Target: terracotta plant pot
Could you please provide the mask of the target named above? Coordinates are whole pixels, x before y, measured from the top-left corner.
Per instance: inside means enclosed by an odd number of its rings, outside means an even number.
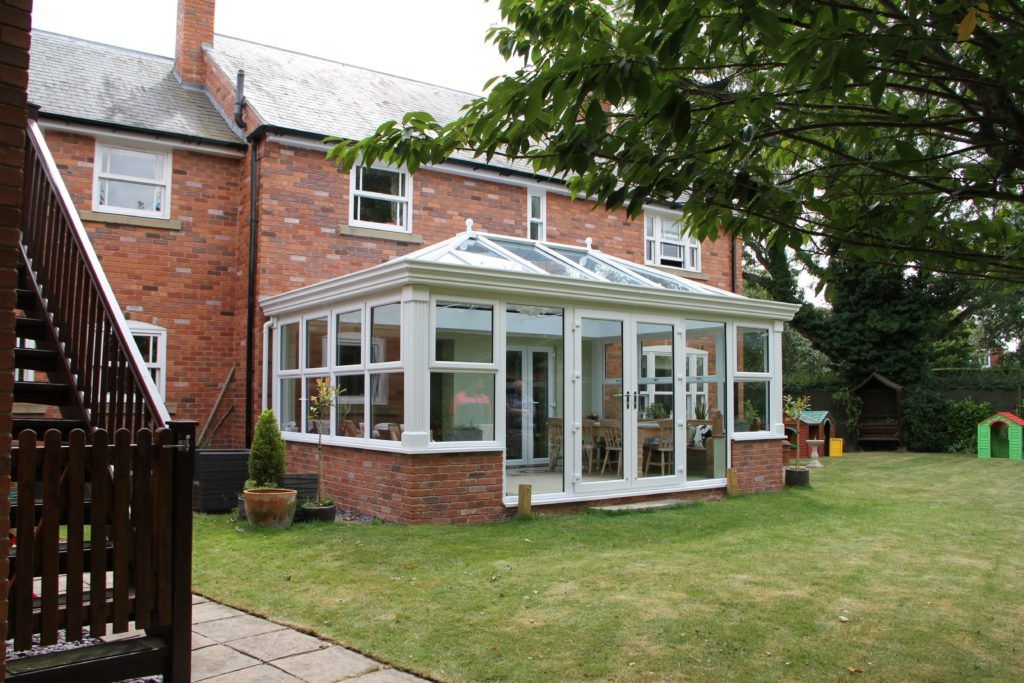
[[[261,527],[284,529],[291,525],[295,511],[297,495],[297,491],[293,489],[269,488],[249,489],[244,491],[245,505],[245,513],[249,522]]]

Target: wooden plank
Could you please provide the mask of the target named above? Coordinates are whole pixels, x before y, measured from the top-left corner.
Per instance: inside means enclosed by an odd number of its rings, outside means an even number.
[[[25,683],[63,683],[74,680],[87,681],[109,681],[130,679],[159,674],[165,670],[168,657],[167,645],[160,638],[131,638],[108,643],[9,661],[7,665],[7,681]]]
[[[157,431],[157,470],[154,523],[155,530],[154,539],[156,546],[156,588],[157,626],[170,626],[172,622],[172,548],[173,530],[172,519],[173,449],[167,447],[171,442],[171,434],[169,430],[161,429]]]
[[[14,621],[14,650],[24,650],[32,646],[33,629],[31,616],[33,608],[34,542],[35,518],[34,520],[35,479],[37,452],[37,437],[34,431],[26,430],[19,435],[18,464],[18,498],[20,511],[17,522],[17,550],[12,621]]]
[[[104,611],[95,609],[96,605],[103,604],[106,599],[106,557],[109,475],[108,467],[109,463],[108,436],[106,430],[98,429],[93,436],[91,467],[91,476],[92,498],[90,506],[90,523],[91,537],[90,560],[90,601],[93,607],[90,611],[90,635],[95,638],[106,634],[106,621]]]
[[[129,513],[131,501],[131,475],[132,453],[131,433],[126,429],[120,429],[115,433],[114,458],[114,492],[112,517],[114,590],[113,601],[113,633],[127,632],[129,623],[128,597],[131,580],[129,569],[129,561],[131,545],[131,521]]]
[[[192,529],[191,492],[194,475],[195,438],[196,423],[192,422],[171,422],[172,442],[181,445],[174,453],[173,508],[172,528],[173,532],[172,570],[173,574],[171,645],[170,668],[164,678],[169,683],[189,683],[191,676],[191,624],[192,602],[191,595]]]
[[[518,503],[517,516],[524,517],[528,517],[532,515],[532,485],[528,484],[520,484],[518,488]]]
[[[134,486],[132,511],[135,543],[134,583],[135,587],[135,614],[136,628],[144,629],[149,628],[152,622],[151,615],[153,604],[153,572],[152,554],[153,550],[151,533],[152,521],[152,509],[151,505],[152,491],[152,433],[147,429],[143,429],[138,432],[137,441],[137,451],[133,475]]]
[[[57,612],[58,607],[59,545],[61,455],[62,439],[59,430],[48,430],[44,436],[43,477],[43,514],[38,536],[41,562],[41,582],[42,609],[41,645],[56,645],[58,635]]]
[[[81,641],[84,623],[83,598],[84,530],[84,483],[85,461],[89,453],[85,443],[85,431],[76,428],[69,435],[68,461],[66,478],[68,515],[67,520],[67,558],[66,583],[67,641]]]

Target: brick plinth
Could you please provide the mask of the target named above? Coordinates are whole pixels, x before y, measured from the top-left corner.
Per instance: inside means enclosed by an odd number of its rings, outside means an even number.
[[[788,443],[780,438],[760,441],[732,441],[732,468],[736,477],[736,492],[743,493],[774,491],[781,490],[784,482],[784,459]]]
[[[502,454],[498,452],[438,454],[404,454],[325,445],[323,449],[324,486],[327,494],[333,497],[341,508],[367,514],[385,521],[409,523],[472,523],[498,520],[507,514],[502,502]],[[316,444],[287,443],[288,471],[316,472]]]

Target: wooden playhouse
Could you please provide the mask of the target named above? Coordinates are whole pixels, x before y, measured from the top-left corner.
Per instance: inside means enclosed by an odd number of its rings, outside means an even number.
[[[977,440],[979,458],[1008,458],[1012,460],[1024,460],[1024,419],[1010,412],[999,412],[985,419],[978,425]]]

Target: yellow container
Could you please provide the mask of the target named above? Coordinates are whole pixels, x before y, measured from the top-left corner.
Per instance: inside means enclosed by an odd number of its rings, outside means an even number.
[[[842,457],[843,453],[844,439],[840,438],[830,438],[829,443],[829,453],[830,457]]]

